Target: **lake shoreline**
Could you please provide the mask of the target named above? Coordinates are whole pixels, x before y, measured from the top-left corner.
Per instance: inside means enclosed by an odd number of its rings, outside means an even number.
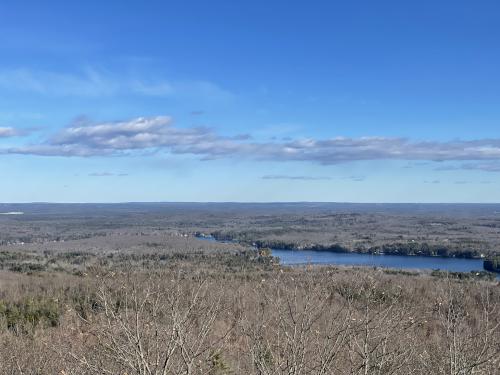
[[[343,254],[385,255],[398,256],[407,256],[450,259],[463,259],[480,260],[488,257],[482,254],[474,255],[467,253],[459,254],[461,253],[445,254],[442,255],[438,254],[416,253],[386,252],[375,250],[378,247],[374,247],[367,249],[352,249],[339,245],[334,245],[328,246],[317,244],[313,244],[306,247],[288,246],[275,246],[269,243],[259,241],[251,243],[230,238],[218,238],[212,235],[202,234],[196,234],[193,236],[199,239],[223,243],[232,243],[244,245],[252,247],[256,249],[262,249],[266,248],[302,252],[306,252],[310,251],[315,252],[327,252]],[[386,246],[391,246],[398,247],[398,245],[404,246],[404,244],[392,244]]]
[[[415,269],[442,270],[452,272],[465,272],[486,271],[499,275],[499,273],[492,271],[486,269],[484,265],[487,258],[483,256],[471,257],[451,255],[444,255],[422,254],[394,252],[389,253],[379,252],[367,252],[350,250],[340,246],[327,247],[319,246],[303,248],[295,248],[291,247],[281,248],[262,246],[262,243],[256,243],[240,242],[236,240],[226,238],[222,239],[218,239],[212,235],[202,234],[198,233],[195,237],[202,240],[224,243],[232,243],[244,245],[248,245],[257,250],[269,249],[272,256],[277,257],[282,265],[291,266],[302,264],[310,264],[379,267],[383,268],[404,269]]]

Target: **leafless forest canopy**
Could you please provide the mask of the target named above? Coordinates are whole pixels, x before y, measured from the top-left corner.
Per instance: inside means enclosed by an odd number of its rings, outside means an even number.
[[[175,233],[192,234],[199,232],[248,244],[255,243],[264,247],[333,249],[339,248],[345,251],[398,253],[474,257],[500,253],[500,205],[458,204],[338,204],[333,203],[219,204],[160,203],[138,204],[91,205],[59,205],[41,204],[19,205],[0,205],[0,212],[24,212],[24,215],[0,217],[0,244],[6,245],[77,239],[111,235],[124,232],[129,233],[143,232],[154,235]]]
[[[285,267],[264,251],[253,249],[252,244],[303,249],[337,249],[362,252],[389,252],[404,248],[404,253],[469,257],[500,254],[500,205],[231,204],[150,204],[106,205],[0,205],[0,213],[20,213],[0,216],[0,370],[2,374],[313,374],[500,374],[500,284],[492,279],[380,269],[325,266]],[[201,241],[194,236],[201,233],[237,241],[233,243]]]

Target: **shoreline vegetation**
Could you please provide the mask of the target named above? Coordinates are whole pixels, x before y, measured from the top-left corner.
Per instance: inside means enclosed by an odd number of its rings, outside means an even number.
[[[494,257],[486,259],[485,259],[484,263],[484,267],[486,271],[500,273],[500,256],[496,256],[498,257]]]
[[[425,243],[409,242],[411,243],[394,243],[366,248],[357,247],[353,248],[349,248],[338,244],[322,245],[324,244],[315,244],[301,245],[294,243],[280,241],[264,240],[257,240],[253,241],[243,240],[215,232],[207,234],[198,232],[193,234],[196,238],[205,239],[212,238],[217,241],[238,243],[258,248],[258,249],[265,248],[298,251],[324,251],[342,253],[357,253],[362,254],[385,255],[421,256],[430,257],[456,258],[475,259],[484,259],[485,255],[477,250],[468,250],[457,247],[450,247],[443,245],[432,245]]]
[[[427,244],[420,244],[416,243],[404,244],[399,243],[389,244],[374,248],[364,249],[350,249],[337,244],[331,245],[322,245],[314,244],[306,246],[296,246],[295,244],[279,242],[257,241],[251,243],[239,241],[226,235],[221,235],[217,232],[206,234],[197,232],[193,234],[196,238],[204,240],[210,239],[225,243],[239,243],[245,245],[250,246],[259,250],[267,250],[276,249],[294,251],[322,251],[346,254],[352,253],[357,254],[384,255],[404,256],[427,257],[474,259],[483,259],[483,270],[476,270],[481,273],[500,273],[500,256],[493,256],[487,257],[474,251],[465,251],[456,249],[452,250],[441,245],[431,246]],[[454,272],[458,274],[461,273],[468,274],[464,272]],[[493,279],[496,276],[492,275]],[[474,273],[477,271],[470,271]]]

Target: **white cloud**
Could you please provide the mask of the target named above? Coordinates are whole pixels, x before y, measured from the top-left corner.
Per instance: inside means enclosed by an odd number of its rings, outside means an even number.
[[[203,147],[204,144],[210,145],[219,139],[208,129],[200,127],[185,129],[175,127],[171,118],[167,116],[158,116],[147,118],[136,118],[128,121],[118,122],[92,123],[85,119],[78,120],[68,127],[64,129],[49,140],[49,145],[55,148],[60,147],[65,148],[72,147],[86,149],[90,152],[110,154],[115,152],[156,148],[179,149],[190,146]]]
[[[83,118],[74,122],[41,144],[27,145],[21,147],[1,150],[5,153],[17,153],[54,156],[85,156],[130,154],[137,151],[148,152],[162,152],[197,155],[203,160],[223,158],[243,158],[257,160],[286,161],[304,161],[327,165],[363,160],[451,161],[466,161],[460,168],[498,171],[500,159],[500,139],[483,139],[464,141],[457,140],[445,142],[433,141],[413,141],[405,138],[371,137],[352,138],[344,137],[325,139],[302,138],[283,141],[258,142],[247,136],[228,137],[218,134],[212,129],[200,127],[182,128],[175,125],[169,116],[158,116],[157,117],[137,118],[125,121],[95,123]]]
[[[14,137],[15,136],[21,135],[22,132],[11,127],[0,127],[0,138]]]

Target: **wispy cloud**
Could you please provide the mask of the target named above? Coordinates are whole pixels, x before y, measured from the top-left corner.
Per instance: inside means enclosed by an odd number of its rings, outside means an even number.
[[[189,113],[193,116],[200,116],[206,113],[204,112],[206,111],[200,110],[194,110]]]
[[[367,178],[364,176],[349,176],[348,179],[352,181],[359,182],[361,182],[365,180]]]
[[[331,180],[332,178],[331,177],[321,176],[301,176],[281,175],[266,175],[261,177],[263,178],[261,179],[268,180],[297,180],[310,181],[327,180]]]
[[[24,136],[38,129],[31,128],[33,129],[18,129],[11,127],[0,127],[0,138],[5,138],[23,136]]]
[[[96,96],[109,95],[117,92],[121,84],[105,78],[99,73],[92,69],[86,69],[79,74],[75,74],[56,72],[38,71],[22,68],[17,69],[3,70],[0,71],[0,87],[8,90],[30,92],[47,95],[63,95]]]
[[[457,165],[452,165],[440,166],[434,169],[437,170],[442,171],[461,170],[474,170],[490,172],[500,172],[500,160],[498,161],[495,160],[493,161],[470,162]]]
[[[419,167],[428,165],[429,163],[430,162],[422,161],[418,162],[410,161],[404,166],[402,167],[405,169],[411,169],[415,167]]]
[[[204,160],[227,158],[242,158],[255,160],[290,161],[303,161],[326,165],[365,160],[449,161],[468,161],[459,168],[498,171],[496,167],[500,161],[500,139],[456,140],[447,142],[429,141],[413,141],[405,138],[371,137],[352,138],[342,137],[323,139],[308,138],[260,142],[248,136],[226,136],[218,134],[212,129],[204,127],[183,128],[175,125],[171,117],[165,116],[138,118],[125,121],[96,123],[84,118],[78,119],[42,143],[1,150],[2,153],[11,153],[55,156],[88,156],[109,155],[114,156],[139,152],[163,152],[195,155]]]
[[[165,96],[186,96],[203,97],[219,99],[227,99],[234,95],[211,82],[200,81],[173,82],[165,79],[130,76],[117,76],[103,70],[86,67],[76,72],[58,72],[21,68],[0,70],[0,88],[11,91],[27,92],[49,96],[67,96],[98,97],[120,95]]]
[[[500,162],[489,162],[483,163],[485,162],[481,163],[467,163],[462,165],[463,170],[464,169],[471,170],[478,170],[490,172],[500,172]]]
[[[95,173],[91,173],[87,176],[94,177],[109,177],[116,176],[120,177],[127,176],[129,175],[126,173],[121,173],[103,172],[93,172]]]
[[[454,184],[459,185],[475,184],[471,181],[465,180],[457,180],[459,181],[454,181]],[[475,182],[476,183],[483,184],[491,184],[494,182],[490,181],[478,181],[480,182]]]
[[[130,89],[133,92],[147,96],[162,96],[171,95],[175,93],[175,89],[172,84],[168,82],[149,83],[142,81],[138,80],[134,80],[129,83]]]
[[[0,138],[4,138],[11,137],[18,135],[18,133],[15,128],[9,127],[0,127]]]

